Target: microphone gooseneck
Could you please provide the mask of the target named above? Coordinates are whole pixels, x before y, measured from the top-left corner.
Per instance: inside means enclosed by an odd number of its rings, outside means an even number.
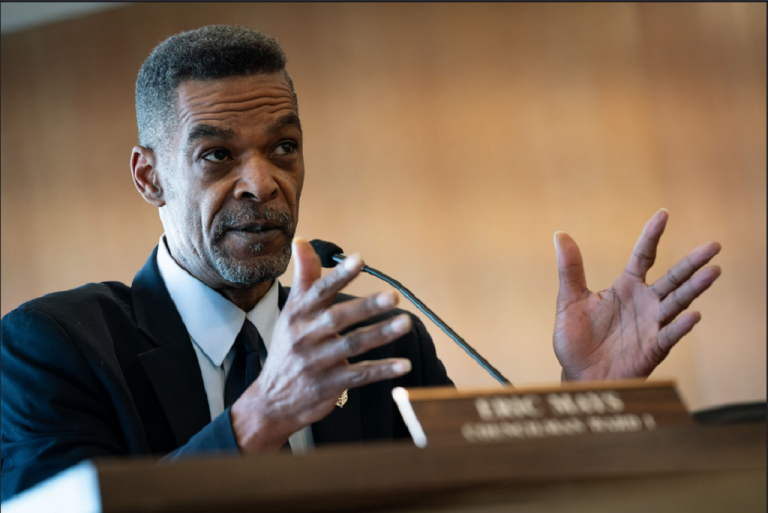
[[[398,290],[435,324],[439,327],[458,345],[463,349],[482,367],[497,380],[505,386],[512,386],[511,382],[507,379],[461,337],[410,291],[399,282],[375,268],[365,265],[362,270],[386,282]],[[310,242],[320,258],[323,267],[330,268],[334,267],[346,258],[341,248],[332,243],[315,239]]]

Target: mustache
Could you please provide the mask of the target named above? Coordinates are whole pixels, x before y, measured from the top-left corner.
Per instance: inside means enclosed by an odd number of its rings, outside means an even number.
[[[214,242],[220,241],[228,231],[248,223],[259,221],[265,221],[276,224],[277,228],[290,238],[292,238],[295,232],[295,222],[290,212],[266,206],[259,209],[256,205],[248,204],[235,211],[225,211],[219,214],[213,232],[213,238]]]

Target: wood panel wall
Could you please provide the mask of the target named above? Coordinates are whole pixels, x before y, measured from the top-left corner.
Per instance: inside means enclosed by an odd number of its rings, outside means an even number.
[[[654,374],[676,379],[690,408],[766,398],[766,4],[272,4],[139,4],[2,37],[2,314],[39,295],[95,281],[130,281],[163,233],[156,211],[135,193],[129,171],[130,148],[137,142],[132,91],[140,64],[158,42],[173,33],[212,23],[239,23],[276,36],[286,50],[299,97],[305,133],[307,178],[298,232],[305,237],[330,239],[404,282],[514,382],[524,384],[559,381],[559,368],[551,347],[557,280],[553,231],[567,230],[582,247],[590,287],[604,289],[620,273],[645,222],[661,206],[671,215],[652,280],[694,247],[711,239],[721,241],[723,276],[696,305],[704,319]],[[439,353],[459,387],[486,386],[495,382],[436,328],[431,329]],[[349,288],[355,294],[369,293],[384,286],[364,276]]]

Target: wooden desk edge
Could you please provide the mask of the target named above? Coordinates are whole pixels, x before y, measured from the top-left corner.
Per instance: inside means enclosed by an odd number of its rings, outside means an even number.
[[[618,390],[644,388],[649,389],[675,387],[675,380],[658,380],[648,381],[641,379],[627,380],[579,382],[566,382],[559,386],[545,385],[536,385],[512,388],[489,388],[467,389],[462,390],[451,387],[429,387],[404,389],[408,394],[409,401],[439,400],[444,399],[464,399],[492,395],[521,394],[530,393],[534,394],[602,390]]]

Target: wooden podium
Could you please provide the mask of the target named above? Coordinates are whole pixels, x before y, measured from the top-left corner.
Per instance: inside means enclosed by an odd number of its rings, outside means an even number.
[[[766,512],[766,424],[762,422],[719,426],[706,426],[693,423],[650,431],[592,436],[532,439],[500,443],[431,445],[421,449],[408,442],[326,446],[303,456],[284,454],[243,457],[211,457],[158,466],[152,459],[114,459],[82,463],[2,505],[4,513],[45,511],[89,513],[160,512],[365,511],[538,512]]]

